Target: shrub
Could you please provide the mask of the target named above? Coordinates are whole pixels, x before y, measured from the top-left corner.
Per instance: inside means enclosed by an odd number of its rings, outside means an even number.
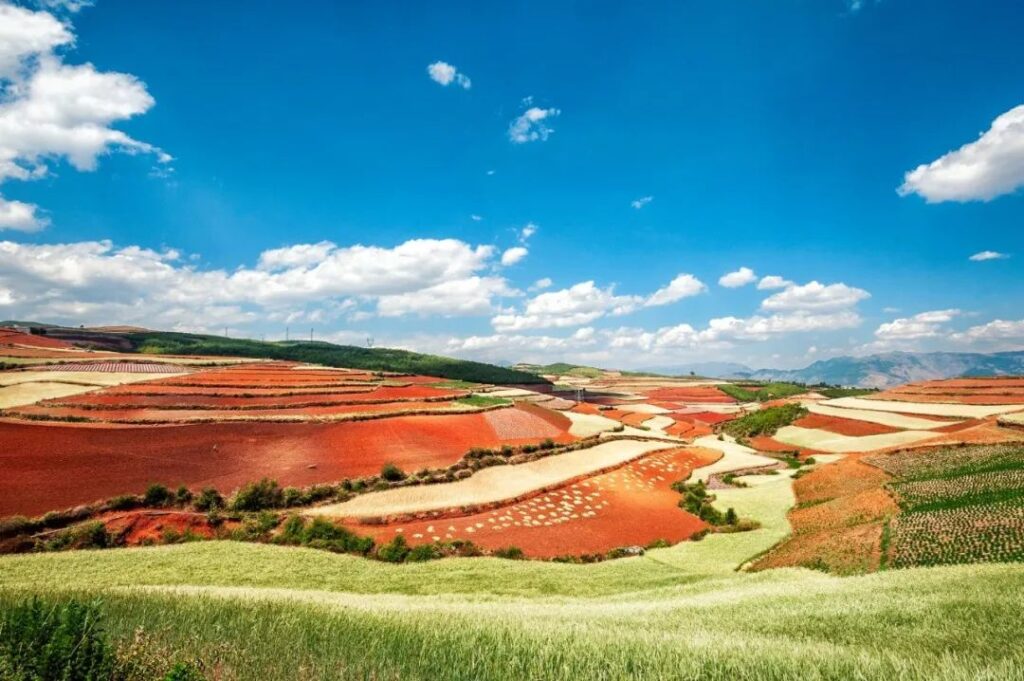
[[[294,487],[288,487],[283,490],[283,507],[292,507],[301,505],[303,495],[301,491]]]
[[[187,506],[192,500],[193,494],[185,485],[180,485],[175,492],[174,499],[177,506]]]
[[[45,543],[44,548],[51,551],[55,551],[67,549],[78,549],[105,548],[112,545],[112,540],[102,522],[95,521],[85,523],[62,531]]]
[[[668,540],[659,538],[654,540],[648,544],[645,548],[648,550],[653,549],[663,548],[667,548],[671,546],[671,544]]]
[[[205,681],[205,677],[197,666],[192,664],[178,663],[163,677],[162,681]]]
[[[134,495],[122,495],[111,498],[107,505],[110,510],[118,511],[122,511],[134,509],[140,505],[140,501],[138,497]]]
[[[223,498],[217,490],[211,487],[207,487],[202,489],[199,495],[193,502],[193,506],[197,511],[204,512],[208,512],[223,508],[224,502]]]
[[[250,483],[242,487],[235,495],[231,503],[231,509],[239,511],[258,511],[267,509],[284,507],[284,493],[276,481],[268,478],[264,478],[257,482]]]
[[[44,605],[38,598],[6,609],[0,616],[0,670],[2,678],[16,680],[104,681],[115,678],[115,658],[101,626],[98,603],[85,604],[74,600],[57,605]]]
[[[747,438],[762,435],[773,435],[779,428],[789,425],[799,418],[807,414],[807,409],[796,403],[758,410],[727,423],[722,427],[725,432],[737,438]]]
[[[734,525],[738,522],[738,517],[733,507],[727,509],[724,520],[726,525]]]
[[[402,535],[398,535],[389,543],[379,547],[377,550],[377,558],[385,562],[396,563],[403,563],[410,552],[411,551]]]
[[[170,490],[166,486],[159,484],[152,484],[146,490],[143,496],[143,505],[151,507],[161,507],[169,505],[172,501],[174,497]]]
[[[421,562],[443,558],[444,555],[440,546],[436,544],[424,544],[412,548],[406,557],[406,562]]]
[[[500,548],[494,551],[492,555],[498,558],[513,560],[521,560],[525,559],[525,554],[521,548],[514,546],[510,546],[508,547]]]
[[[11,516],[6,518],[0,519],[0,537],[11,536],[19,534],[29,529],[33,523],[23,516]]]
[[[556,446],[554,441],[550,438],[545,438],[539,445],[540,450],[551,450]]]
[[[395,482],[403,480],[407,477],[404,471],[396,465],[392,463],[386,463],[381,470],[380,477],[389,482]]]

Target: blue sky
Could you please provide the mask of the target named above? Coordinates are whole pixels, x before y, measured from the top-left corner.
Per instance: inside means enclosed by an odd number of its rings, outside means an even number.
[[[1024,90],[1023,7],[999,2],[980,10],[958,2],[911,3],[904,0],[646,3],[642,7],[564,3],[395,3],[248,4],[244,13],[226,2],[0,2],[0,317],[82,324],[122,323],[275,338],[289,328],[348,343],[365,341],[496,361],[567,359],[628,368],[718,360],[787,368],[830,356],[900,349],[986,351],[1024,348],[1024,196]]]

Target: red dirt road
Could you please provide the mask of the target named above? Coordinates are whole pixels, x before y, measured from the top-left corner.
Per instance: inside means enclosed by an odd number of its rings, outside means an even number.
[[[700,519],[678,508],[679,494],[669,487],[674,482],[687,477],[694,468],[711,463],[721,455],[716,451],[698,448],[682,448],[655,453],[615,470],[494,510],[461,517],[419,521],[382,526],[351,524],[352,531],[372,536],[379,542],[387,542],[401,533],[411,545],[456,539],[469,540],[488,550],[517,545],[528,556],[546,558],[570,554],[603,553],[618,547],[648,544],[659,538],[674,543],[685,540],[706,527]]]
[[[501,440],[482,413],[397,417],[355,422],[295,424],[287,423],[231,423],[144,427],[118,427],[72,424],[43,424],[0,421],[0,517],[16,514],[34,515],[121,494],[143,492],[148,484],[159,482],[173,487],[183,483],[193,489],[211,485],[226,493],[263,476],[275,478],[283,485],[302,486],[376,474],[389,461],[408,471],[452,465],[472,447],[495,447],[505,444],[521,444],[537,440]],[[555,440],[572,441],[566,432]]]

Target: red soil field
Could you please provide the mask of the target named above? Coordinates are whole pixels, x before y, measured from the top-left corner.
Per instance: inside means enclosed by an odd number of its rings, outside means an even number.
[[[875,423],[816,414],[809,414],[793,422],[795,426],[806,428],[821,429],[837,434],[856,437],[899,432],[901,429]]]
[[[921,393],[882,393],[871,398],[879,400],[930,403],[948,403],[970,405],[1024,404],[1024,395],[993,395],[971,394],[956,395]]]
[[[200,422],[209,421],[271,420],[276,419],[300,421],[305,420],[314,421],[318,418],[326,419],[343,415],[368,414],[381,414],[430,411],[435,412],[448,411],[459,408],[448,401],[403,401],[372,404],[344,404],[327,406],[269,409],[149,409],[143,408],[105,409],[36,405],[30,405],[6,410],[5,414],[16,417],[61,419],[74,418],[87,419],[91,421],[123,423],[135,422],[143,424]]]
[[[129,409],[179,407],[183,409],[224,408],[267,409],[312,404],[323,406],[334,404],[365,404],[422,400],[426,398],[454,398],[467,393],[457,391],[445,390],[421,386],[411,386],[402,388],[382,387],[367,391],[354,392],[348,389],[335,394],[327,393],[316,395],[251,396],[241,397],[213,396],[188,396],[172,394],[159,396],[123,394],[119,391],[105,391],[68,398],[50,400],[45,404],[80,405],[98,405]]]
[[[592,404],[586,403],[578,403],[569,410],[580,414],[601,415],[602,411],[597,407]]]
[[[514,409],[501,409],[485,412],[484,417],[500,439],[507,440],[558,438],[565,435],[571,423],[567,418],[556,412],[548,412],[555,416],[560,417],[565,421],[561,426],[555,425],[545,416],[538,414],[541,410],[535,407],[524,405]]]
[[[0,329],[0,345],[23,345],[41,348],[70,349],[75,347],[69,343],[59,340],[43,336],[22,333],[9,328],[4,327]]]
[[[356,384],[345,386],[322,388],[318,387],[293,389],[241,387],[232,388],[172,386],[166,384],[161,381],[157,382],[150,381],[123,385],[106,389],[95,395],[135,395],[170,396],[174,395],[228,397],[271,396],[282,396],[301,395],[310,396],[349,393],[369,393],[377,387],[373,384]]]
[[[93,359],[97,356],[92,353],[81,351],[52,349],[48,348],[31,348],[0,345],[0,352],[3,356],[12,357],[50,359]]]
[[[696,438],[712,434],[713,430],[707,425],[700,423],[691,423],[684,421],[677,421],[675,424],[665,429],[666,433],[675,437],[686,438],[692,440]]]
[[[372,535],[378,542],[387,542],[401,533],[411,545],[456,539],[469,540],[487,550],[517,545],[530,557],[544,558],[585,553],[603,553],[618,547],[648,544],[660,538],[675,543],[689,538],[707,526],[700,519],[678,508],[679,494],[669,487],[674,481],[687,478],[694,468],[712,463],[721,455],[716,451],[699,448],[681,448],[654,453],[619,468],[516,503],[485,512],[459,517],[418,521],[381,526],[350,524],[356,533]]]
[[[226,493],[266,475],[285,485],[302,486],[376,474],[389,461],[408,471],[453,465],[472,447],[496,447],[527,442],[499,439],[483,413],[397,417],[367,421],[305,424],[229,423],[146,427],[0,422],[0,517],[14,514],[33,515],[126,493],[141,493],[149,484],[158,482],[173,487],[184,484],[194,490],[211,485]],[[568,441],[574,439],[565,433],[559,440]]]
[[[698,423],[711,426],[731,420],[737,416],[733,414],[721,414],[713,412],[696,412],[682,411],[665,414],[678,422]]]
[[[702,387],[676,388],[660,388],[647,391],[648,398],[655,400],[684,402],[689,403],[700,403],[731,404],[736,402],[734,399],[712,386],[704,386]]]

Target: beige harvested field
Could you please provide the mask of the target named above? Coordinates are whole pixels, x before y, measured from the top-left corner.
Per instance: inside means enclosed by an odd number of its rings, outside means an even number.
[[[622,424],[612,419],[598,415],[588,414],[583,414],[570,411],[563,412],[563,414],[570,420],[572,424],[569,429],[569,433],[574,436],[582,438],[591,437],[603,433],[613,431]]]
[[[1017,412],[1019,413],[1009,414],[1000,417],[999,422],[1014,426],[1024,426],[1024,412]]]
[[[54,382],[25,382],[0,387],[0,409],[33,404],[41,400],[71,396],[99,389],[101,386],[89,386],[74,384]]]
[[[935,432],[909,430],[892,433],[857,437],[840,435],[826,430],[804,428],[796,426],[785,426],[777,431],[773,437],[777,441],[803,448],[813,449],[833,453],[867,452],[897,446],[910,444],[937,437]]]
[[[972,418],[983,418],[999,414],[1024,411],[1024,405],[966,405],[947,403],[927,403],[846,397],[827,401],[823,404],[828,406],[857,409],[937,416]]]
[[[652,431],[664,431],[664,429],[670,427],[676,423],[672,418],[665,416],[657,415],[643,422],[644,426]]]
[[[169,378],[167,373],[99,372],[81,372],[69,371],[56,373],[45,371],[14,371],[0,373],[0,386],[8,386],[22,383],[45,382],[58,382],[98,387],[107,387],[152,380]]]
[[[959,421],[934,420],[915,417],[890,412],[840,408],[822,404],[810,403],[805,406],[811,413],[879,424],[907,430],[927,430],[949,426]]]
[[[694,472],[689,480],[694,482],[699,481],[707,482],[711,475],[725,473],[733,471],[772,465],[779,462],[775,459],[760,455],[754,450],[737,443],[730,438],[719,440],[717,436],[710,435],[695,439],[693,445],[717,450],[723,453],[723,457],[713,464],[698,469]]]
[[[513,466],[498,466],[482,469],[467,479],[449,483],[399,488],[366,494],[346,502],[309,509],[308,514],[358,519],[382,517],[492,504],[512,500],[528,494],[564,484],[574,479],[623,464],[650,452],[669,447],[665,442],[644,442],[632,440],[616,440],[605,442],[590,448],[560,454]]]

